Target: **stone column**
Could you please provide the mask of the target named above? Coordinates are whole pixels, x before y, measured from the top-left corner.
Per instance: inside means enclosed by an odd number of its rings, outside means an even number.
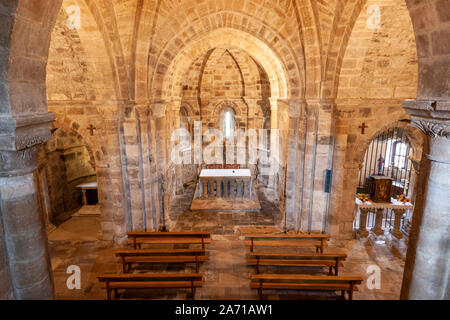
[[[171,125],[168,131],[169,136],[167,137],[170,141],[172,133],[176,130],[180,129],[181,121],[180,123],[180,118],[181,98],[172,99],[169,107],[170,117],[172,118]],[[175,167],[176,174],[175,181],[176,186],[175,187],[175,194],[183,194],[183,189],[182,164],[176,164]],[[179,138],[175,141],[171,141],[170,143],[171,149],[174,144],[181,144],[181,138]],[[169,156],[172,150],[168,150],[168,154]]]
[[[271,120],[270,141],[270,161],[269,159],[270,167],[269,180],[268,187],[275,190],[276,186],[276,175],[273,173],[276,172],[278,168],[274,168],[280,164],[275,160],[279,159],[279,155],[280,149],[279,151],[278,130],[278,99],[270,99]]]
[[[250,178],[244,178],[243,194],[243,198],[246,199],[250,198],[249,193],[249,182]]]
[[[449,241],[450,237],[450,204],[448,200],[450,192],[450,101],[404,101],[404,107],[408,113],[412,115],[412,125],[418,128],[428,135],[429,151],[422,160],[419,181],[419,187],[423,190],[417,190],[417,195],[409,244],[407,254],[401,295],[401,299],[450,299],[449,273],[450,261]]]
[[[208,196],[208,191],[207,180],[205,178],[201,178],[200,181],[201,181],[202,191],[202,196],[205,200]]]
[[[223,188],[223,197],[224,199],[228,199],[229,198],[228,189],[228,185],[229,179],[225,177],[222,178]]]
[[[167,135],[167,126],[166,115],[167,103],[163,101],[152,104],[152,109],[155,120],[155,141],[157,173],[159,191],[159,201],[161,204],[161,209],[158,215],[157,227],[167,222],[168,204],[170,198],[168,195],[167,184],[168,180],[167,173],[168,168],[166,139]]]
[[[401,227],[401,221],[402,217],[406,210],[404,209],[393,209],[395,218],[394,219],[394,224],[393,229],[391,232],[392,235],[399,239],[400,239],[404,236],[403,235],[400,229]]]
[[[368,232],[366,228],[367,220],[367,215],[370,211],[370,209],[365,208],[361,208],[360,211],[360,218],[359,229],[359,233],[360,237],[366,237],[368,236]]]
[[[82,191],[82,202],[83,206],[86,206],[88,204],[87,201],[86,193],[86,189],[83,188]]]
[[[100,221],[102,233],[100,239],[107,241],[113,241],[117,244],[125,244],[128,240],[126,235],[127,227],[128,206],[125,200],[126,195],[123,171],[126,166],[123,160],[122,155],[121,139],[119,115],[121,112],[119,106],[101,106],[99,109],[102,115],[102,120],[104,124],[104,138],[105,144],[101,147],[104,150],[103,159],[97,162],[96,170],[99,194],[99,201],[101,204],[101,216]]]
[[[222,182],[221,178],[217,178],[216,181],[216,192],[217,192],[216,196],[217,198],[221,198],[222,194]]]
[[[378,236],[384,235],[384,231],[382,228],[383,213],[383,209],[376,209],[376,216],[375,225],[372,231]]]
[[[51,137],[49,123],[54,120],[54,116],[49,114],[26,116],[11,118],[4,118],[0,120],[0,215],[4,240],[0,238],[0,256],[6,252],[7,259],[0,262],[0,273],[1,287],[11,287],[15,299],[54,299],[54,286],[52,270],[48,250],[48,243],[44,216],[39,206],[38,191],[34,174],[37,163],[37,155],[40,145]],[[8,260],[8,266],[2,269],[2,264]],[[5,295],[11,297],[12,291]]]
[[[289,124],[288,143],[287,166],[286,175],[284,215],[282,226],[286,226],[286,229],[291,229],[298,230],[299,211],[298,209],[301,196],[300,194],[301,188],[300,183],[301,185],[302,164],[303,162],[301,149],[305,146],[302,146],[302,132],[300,132],[300,117],[305,104],[303,100],[291,100],[289,103]]]

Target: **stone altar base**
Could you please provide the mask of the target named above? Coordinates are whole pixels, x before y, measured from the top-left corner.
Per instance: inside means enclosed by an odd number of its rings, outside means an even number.
[[[100,207],[99,205],[84,205],[76,212],[71,216],[74,217],[99,217],[101,212]]]
[[[242,200],[236,199],[237,200],[219,199],[221,198],[211,200],[207,199],[193,199],[191,203],[190,210],[195,211],[205,211],[220,212],[227,211],[234,212],[232,211],[241,212],[260,212],[261,208],[259,200],[255,195],[255,198]]]

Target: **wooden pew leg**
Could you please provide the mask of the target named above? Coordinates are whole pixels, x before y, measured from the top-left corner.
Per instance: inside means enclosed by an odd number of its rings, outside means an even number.
[[[194,285],[194,283],[195,282],[191,281],[191,299],[194,300],[195,298],[195,289],[196,289]]]
[[[258,289],[258,292],[259,300],[263,300],[262,291],[262,282],[260,279],[260,285]]]
[[[347,300],[352,300],[353,296],[353,283],[350,283],[350,288],[348,294],[349,299]]]
[[[114,290],[113,299],[117,299],[119,295],[118,294],[118,290],[116,287]]]
[[[111,300],[111,289],[109,283],[109,281],[106,282],[107,299],[107,300]]]
[[[330,276],[334,273],[332,273],[332,268],[334,267],[330,266],[329,269],[329,274]]]
[[[345,299],[345,290],[342,290],[341,293],[341,297],[344,301]]]
[[[259,266],[259,257],[257,257],[257,262],[255,266],[255,270],[256,274],[259,274],[260,273]]]
[[[335,269],[335,275],[338,276],[338,273],[339,267],[337,264],[334,269]]]

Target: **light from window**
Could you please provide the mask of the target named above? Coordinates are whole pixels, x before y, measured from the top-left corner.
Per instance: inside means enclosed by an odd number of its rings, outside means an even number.
[[[394,144],[395,146],[395,150],[393,162],[394,162],[394,166],[401,169],[405,168],[406,162],[407,153],[408,147],[405,143],[400,143],[398,142]]]
[[[224,137],[228,139],[234,138],[233,137],[234,121],[232,111],[228,110],[226,112],[225,110],[224,125]]]
[[[396,167],[400,169],[404,169],[406,166],[408,154],[408,149],[409,149],[407,144],[399,141],[393,140],[389,140],[387,147],[386,154],[386,158],[389,162],[390,166]]]

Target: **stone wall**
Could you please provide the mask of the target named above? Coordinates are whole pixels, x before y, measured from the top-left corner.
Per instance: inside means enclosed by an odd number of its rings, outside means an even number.
[[[169,198],[183,191],[183,185],[196,179],[198,165],[177,166],[169,161],[173,144],[170,140],[173,130],[180,127],[179,109],[184,106],[189,113],[192,134],[194,121],[203,121],[203,132],[210,128],[221,129],[220,114],[224,107],[231,106],[235,109],[237,128],[248,129],[271,128],[280,130],[281,154],[277,175],[263,179],[269,190],[270,199],[285,208],[288,228],[301,231],[330,231],[336,236],[351,237],[350,208],[343,205],[343,177],[360,165],[353,154],[364,154],[366,137],[372,136],[381,125],[385,127],[408,117],[402,110],[401,99],[414,97],[417,84],[417,59],[412,28],[407,9],[402,1],[370,1],[358,5],[336,1],[308,4],[296,1],[276,4],[270,1],[225,3],[186,1],[182,4],[154,1],[139,3],[124,1],[114,4],[114,11],[109,11],[102,0],[87,4],[71,0],[65,0],[63,9],[75,3],[81,7],[83,28],[70,31],[65,24],[68,15],[62,10],[52,35],[47,80],[49,109],[57,115],[57,122],[78,132],[91,148],[102,177],[116,181],[113,192],[120,190],[122,196],[113,196],[100,188],[104,206],[111,207],[104,224],[106,234],[120,230],[160,228]],[[380,29],[367,29],[368,7],[379,4],[381,15]],[[330,195],[324,191],[326,169],[333,169],[333,191]],[[369,127],[366,136],[362,136],[358,127],[364,121]],[[91,124],[96,128],[92,136],[88,129]],[[105,125],[105,114],[110,120]]]

